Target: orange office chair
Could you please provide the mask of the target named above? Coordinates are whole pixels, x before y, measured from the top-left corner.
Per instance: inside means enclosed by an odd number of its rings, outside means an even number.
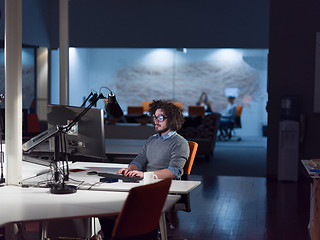
[[[188,141],[190,151],[188,160],[187,161],[184,167],[184,173],[182,177],[182,180],[188,180],[191,172],[196,154],[198,147],[198,143],[192,141]],[[180,210],[188,212],[191,212],[190,199],[190,194],[183,194],[182,196],[181,194],[181,198],[175,205],[175,211],[179,211]]]
[[[105,111],[108,109],[106,109],[108,101],[108,99],[104,99],[105,107],[104,105]]]
[[[221,134],[219,135],[219,139],[222,139],[226,141],[233,139],[240,141],[242,140],[241,137],[236,137],[236,134],[235,129],[237,128],[241,128],[241,116],[243,108],[243,106],[239,105],[237,105],[235,109],[235,111],[234,115],[227,124],[223,127],[220,125],[220,130]]]
[[[173,102],[173,104],[174,104],[181,109],[183,109],[183,103],[181,102]]]
[[[159,222],[163,207],[166,200],[171,183],[171,179],[165,179],[157,183],[136,187],[131,189],[125,203],[117,219],[113,229],[112,238],[115,240],[154,240],[158,239],[158,230]]]
[[[130,114],[137,115],[143,115],[144,109],[143,111],[143,106],[128,106],[127,110],[127,114],[130,115]]]
[[[149,111],[149,105],[153,102],[151,101],[143,101],[142,103],[143,111],[145,112]]]
[[[231,137],[232,137],[236,138],[237,141],[241,141],[242,140],[240,136],[237,137],[235,131],[236,128],[240,128],[242,127],[241,122],[241,116],[243,108],[243,106],[239,105],[237,105],[236,108],[236,114],[233,127],[232,130]]]
[[[190,195],[189,193],[187,194],[182,194],[180,200],[173,206],[175,207],[171,209],[171,211],[166,213],[166,216],[170,229],[174,229],[175,227],[173,223],[172,224],[172,219],[176,218],[172,216],[176,213],[174,212],[180,211],[191,212],[190,199]],[[187,161],[184,167],[184,173],[182,177],[182,180],[188,180],[191,172],[194,161],[198,147],[198,143],[192,141],[188,141],[190,151],[188,160]]]
[[[193,164],[196,154],[198,147],[198,143],[192,141],[188,141],[190,151],[188,160],[187,161],[184,167],[184,175],[190,175]]]
[[[204,106],[191,105],[189,106],[188,107],[188,115],[191,116],[205,116],[205,110]]]
[[[243,106],[239,105],[236,106],[236,111],[235,124],[234,128],[241,128],[241,113],[242,115]]]

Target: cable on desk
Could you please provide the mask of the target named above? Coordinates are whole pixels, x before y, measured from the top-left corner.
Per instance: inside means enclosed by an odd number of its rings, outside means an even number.
[[[98,185],[100,185],[104,182],[97,182],[93,184],[86,190],[89,190],[96,185],[100,184]]]

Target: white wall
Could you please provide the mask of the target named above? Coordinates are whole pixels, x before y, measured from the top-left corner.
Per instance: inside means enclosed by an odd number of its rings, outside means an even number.
[[[172,99],[183,102],[184,110],[190,105],[194,105],[201,93],[205,90],[213,104],[214,111],[221,111],[227,104],[224,89],[228,87],[239,87],[239,96],[236,100],[237,104],[244,105],[242,116],[242,129],[236,131],[242,136],[262,136],[262,125],[267,123],[267,115],[265,109],[267,98],[267,49],[188,49],[187,54],[175,49],[125,49],[121,48],[107,49],[92,48],[88,49],[76,48],[78,49],[70,49],[70,105],[80,106],[85,98],[92,90],[98,92],[101,87],[105,86],[111,89],[116,95],[121,107],[126,111],[128,105],[141,105],[141,102],[156,99]],[[54,79],[59,75],[52,76],[53,85],[52,96],[53,101],[59,88]],[[104,108],[104,101],[99,101],[97,108]],[[102,92],[106,97],[108,92],[103,88]]]
[[[89,74],[91,70],[88,66],[88,51],[90,51],[86,49],[82,49],[81,52],[74,48],[70,48],[69,53],[69,73],[70,77],[69,78],[69,105],[74,106],[81,106],[84,101],[91,91]]]
[[[34,69],[35,59],[35,55],[34,48],[23,48],[22,51],[22,91],[23,95],[22,106],[27,109],[29,108],[35,96],[35,74]],[[4,49],[1,49],[0,54],[0,93],[5,93],[5,81],[4,62],[5,58],[4,53]],[[3,102],[1,107],[5,107]]]

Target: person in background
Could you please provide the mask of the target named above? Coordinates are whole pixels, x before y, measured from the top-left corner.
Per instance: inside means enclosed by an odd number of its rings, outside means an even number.
[[[220,133],[219,139],[220,138],[225,138],[223,139],[229,138],[227,129],[231,127],[229,126],[234,123],[236,112],[235,96],[230,96],[226,99],[228,100],[228,104],[226,108],[221,112],[220,127],[219,126],[221,135]]]
[[[202,92],[202,93],[199,98],[199,99],[196,103],[196,105],[200,106],[204,106],[206,112],[212,112],[212,102],[208,100],[208,95],[204,92]]]
[[[152,119],[156,133],[147,139],[140,152],[132,161],[127,168],[123,168],[118,171],[118,174],[122,174],[126,176],[133,177],[137,176],[143,178],[144,172],[148,171],[153,172],[160,179],[170,178],[171,179],[180,179],[183,174],[183,168],[189,156],[189,146],[187,140],[177,133],[177,132],[182,126],[184,122],[184,118],[182,114],[182,110],[169,101],[160,100],[154,101],[150,104],[149,112]],[[108,217],[104,217],[99,219],[104,239],[110,239],[111,237],[116,218]]]

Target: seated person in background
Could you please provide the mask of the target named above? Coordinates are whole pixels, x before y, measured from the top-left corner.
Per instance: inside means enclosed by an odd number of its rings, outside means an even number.
[[[206,93],[204,92],[202,92],[202,93],[199,98],[199,99],[196,103],[196,105],[200,106],[204,106],[206,112],[212,112],[212,102],[210,101],[208,101],[208,97]]]
[[[174,179],[179,179],[183,173],[183,168],[189,156],[189,148],[187,140],[176,132],[182,127],[184,120],[182,113],[182,110],[169,101],[164,101],[161,100],[157,101],[153,101],[150,105],[149,112],[152,118],[156,134],[148,138],[140,152],[133,160],[127,168],[120,169],[118,173],[123,175],[132,177],[134,176],[143,177],[143,171],[151,171],[155,173],[159,179],[169,178]]]
[[[220,134],[221,132],[220,138],[223,137],[228,137],[228,134],[227,129],[230,128],[231,124],[235,123],[234,122],[236,111],[236,104],[234,103],[235,99],[235,97],[234,96],[230,96],[226,99],[228,100],[228,104],[226,108],[221,112],[220,127]]]
[[[145,171],[151,171],[155,173],[159,179],[171,178],[172,179],[179,179],[183,174],[183,168],[189,156],[189,146],[187,140],[176,132],[182,127],[184,120],[182,113],[182,110],[169,101],[158,100],[160,101],[153,101],[150,105],[149,112],[152,118],[156,134],[148,138],[140,152],[132,161],[127,168],[122,168],[117,173],[132,177],[137,176],[143,178]],[[116,218],[108,217],[103,218],[99,218],[101,229],[104,235],[104,239],[110,239]]]

